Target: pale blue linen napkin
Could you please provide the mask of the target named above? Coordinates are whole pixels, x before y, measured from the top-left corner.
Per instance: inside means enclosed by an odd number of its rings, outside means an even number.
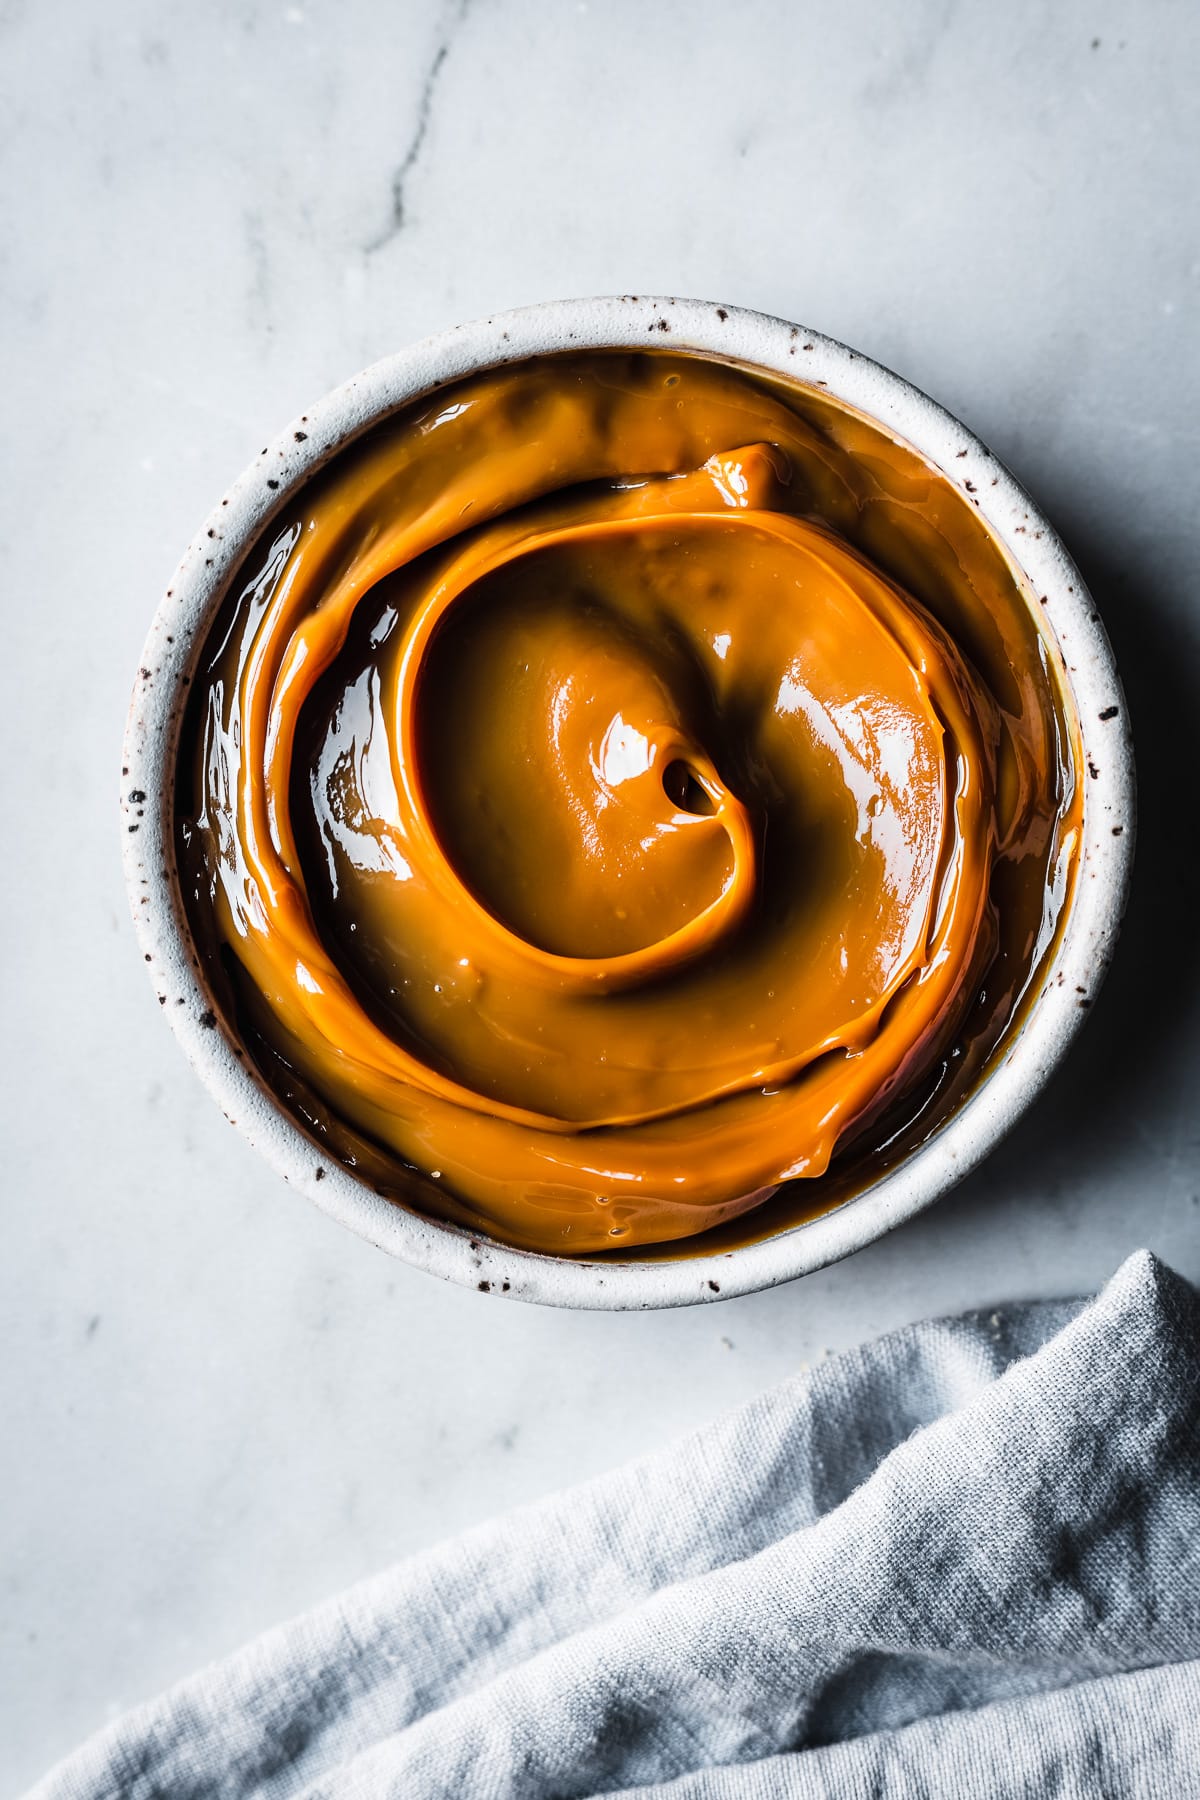
[[[1164,1800],[1200,1793],[1200,1543],[1200,1303],[1190,1287],[1144,1251],[1129,1260],[1095,1301],[1032,1305],[907,1328],[800,1375],[688,1439],[614,1473],[489,1524],[362,1584],[115,1723],[35,1788],[36,1800],[241,1800],[450,1796],[542,1800],[633,1791],[660,1800],[832,1800],[989,1795]]]

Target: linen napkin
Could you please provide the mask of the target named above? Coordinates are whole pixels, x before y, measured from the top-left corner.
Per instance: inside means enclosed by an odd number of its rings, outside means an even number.
[[[38,1800],[255,1800],[592,1796],[633,1791],[644,1800],[876,1800],[876,1796],[1171,1797],[1200,1794],[1200,1303],[1187,1283],[1142,1251],[1089,1303],[1038,1304],[907,1328],[799,1375],[695,1435],[600,1479],[542,1501],[390,1569],[185,1682],[102,1732],[33,1790]]]

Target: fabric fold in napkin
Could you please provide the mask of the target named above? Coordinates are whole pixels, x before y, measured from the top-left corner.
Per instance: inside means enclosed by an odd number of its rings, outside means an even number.
[[[1033,1305],[906,1328],[794,1378],[677,1445],[485,1526],[385,1572],[194,1677],[103,1731],[34,1789],[37,1800],[238,1800],[458,1796],[488,1800],[639,1793],[660,1800],[856,1800],[870,1796],[1170,1797],[1200,1792],[1200,1310],[1190,1286],[1143,1251],[1129,1260],[1094,1302]]]

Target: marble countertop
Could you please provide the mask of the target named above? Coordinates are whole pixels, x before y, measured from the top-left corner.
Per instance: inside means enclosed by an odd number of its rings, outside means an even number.
[[[332,1590],[466,1523],[644,1449],[827,1353],[920,1315],[1093,1286],[1141,1243],[1200,1278],[1200,1044],[1194,777],[1200,647],[1195,89],[1200,16],[1189,3],[839,3],[538,4],[533,0],[167,4],[154,0],[41,7],[19,1],[0,12],[0,179],[8,228],[0,264],[0,334],[7,451],[0,501],[4,620],[3,1179],[0,1545],[0,1785],[9,1792],[122,1708]],[[276,1180],[220,1118],[165,1031],[129,931],[118,861],[117,778],[125,702],[150,613],[182,547],[215,496],[280,424],[357,367],[431,329],[540,297],[608,291],[683,293],[736,301],[813,325],[890,364],[955,410],[1009,463],[1058,524],[1092,584],[1124,669],[1141,759],[1142,829],[1133,901],[1119,959],[1083,1038],[1035,1110],[986,1166],[936,1209],[848,1262],[777,1292],[688,1312],[620,1317],[537,1311],[435,1284],[342,1232]]]

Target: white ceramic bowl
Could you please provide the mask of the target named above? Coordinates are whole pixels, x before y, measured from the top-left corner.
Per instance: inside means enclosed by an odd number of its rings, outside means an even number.
[[[535,1302],[587,1308],[632,1309],[707,1301],[776,1285],[846,1256],[929,1204],[982,1159],[1038,1092],[1076,1034],[1111,955],[1127,891],[1134,827],[1133,761],[1125,704],[1108,640],[1080,576],[1054,531],[1002,465],[955,419],[899,377],[834,341],[775,318],[705,302],[629,296],[543,304],[450,330],[381,361],[320,401],[269,445],[215,508],[184,556],[152,623],[135,687],[125,740],[122,792],[124,863],[137,935],[161,1004],[188,1057],[229,1118],[285,1178],[340,1222],[391,1253],[446,1279]],[[961,487],[978,494],[981,516],[1044,601],[1044,617],[1064,656],[1081,730],[1086,778],[1081,871],[1059,948],[1038,996],[986,1079],[940,1130],[902,1163],[832,1212],[741,1248],[654,1259],[567,1260],[510,1249],[383,1200],[315,1146],[238,1055],[215,1012],[192,947],[175,875],[170,803],[176,747],[188,685],[211,619],[248,546],[298,485],[358,433],[430,390],[475,370],[548,352],[648,344],[721,356],[816,387],[876,419]]]

